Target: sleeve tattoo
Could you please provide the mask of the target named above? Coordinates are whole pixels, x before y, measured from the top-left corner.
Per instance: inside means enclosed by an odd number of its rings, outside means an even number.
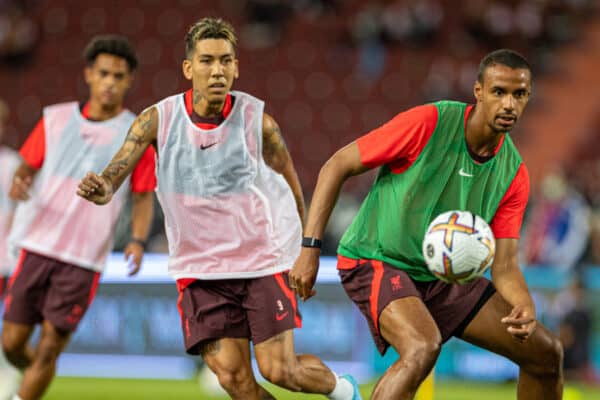
[[[275,171],[281,172],[285,166],[288,157],[288,151],[279,126],[273,121],[269,127],[264,131],[263,150],[263,157],[268,165],[272,167]]]
[[[153,141],[152,134],[155,129],[155,123],[157,116],[156,108],[152,107],[141,114],[134,122],[129,131],[121,148],[114,157],[102,173],[102,175],[118,186],[139,160],[143,154],[148,145]]]

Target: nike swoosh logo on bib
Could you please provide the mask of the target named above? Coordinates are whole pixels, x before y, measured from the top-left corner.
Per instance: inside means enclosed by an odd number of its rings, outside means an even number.
[[[472,177],[475,175],[471,174],[470,174],[464,171],[462,167],[459,171],[459,175],[465,177]]]
[[[215,142],[207,145],[200,145],[200,149],[203,150],[204,150],[217,144],[219,142]]]

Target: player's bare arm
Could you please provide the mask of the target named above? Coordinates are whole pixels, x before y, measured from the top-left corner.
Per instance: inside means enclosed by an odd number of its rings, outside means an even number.
[[[284,177],[291,189],[293,193],[301,221],[304,227],[304,219],[305,207],[303,194],[300,182],[294,166],[293,161],[289,153],[277,122],[269,115],[265,113],[263,116],[263,158],[270,167]]]
[[[507,302],[513,306],[511,313],[501,320],[507,326],[507,330],[517,341],[524,341],[528,339],[534,331],[536,326],[536,312],[534,303],[527,286],[523,275],[518,264],[518,239],[497,239],[496,244],[496,255],[491,269],[493,282],[497,290]]]
[[[125,260],[132,258],[133,267],[129,272],[129,276],[137,274],[140,270],[145,247],[145,243],[148,237],[154,213],[154,204],[152,192],[133,193],[132,217],[131,226],[131,241],[124,249]]]
[[[324,231],[343,184],[349,177],[360,174],[368,170],[361,162],[358,146],[356,142],[352,142],[335,153],[321,168],[313,196],[303,236],[322,239]],[[290,273],[290,285],[303,300],[307,300],[315,294],[313,288],[318,270],[320,249],[316,248],[303,248]]]
[[[29,190],[31,185],[36,174],[38,170],[30,165],[23,161],[20,165],[15,172],[9,193],[9,197],[13,200],[18,201],[24,201],[30,199]]]
[[[89,172],[80,183],[77,194],[86,199],[100,205],[108,203],[111,199],[114,192],[116,192],[124,180],[132,171],[148,147],[156,141],[158,121],[158,114],[156,108],[153,107],[146,110],[136,118],[128,132],[124,143],[120,149],[100,175]]]

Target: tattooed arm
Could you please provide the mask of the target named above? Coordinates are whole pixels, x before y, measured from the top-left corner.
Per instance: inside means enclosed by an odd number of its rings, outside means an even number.
[[[263,157],[267,165],[283,176],[292,190],[296,203],[302,226],[304,226],[304,214],[305,208],[303,195],[301,185],[299,180],[291,157],[284,142],[280,129],[276,121],[269,115],[265,113],[263,116]]]
[[[126,137],[125,142],[109,164],[99,176],[90,171],[80,183],[78,189],[77,194],[86,199],[100,205],[108,203],[112,198],[113,193],[117,191],[120,186],[125,179],[132,171],[137,163],[144,153],[148,146],[155,143],[157,134],[158,118],[157,108],[153,107],[146,110],[135,119]]]

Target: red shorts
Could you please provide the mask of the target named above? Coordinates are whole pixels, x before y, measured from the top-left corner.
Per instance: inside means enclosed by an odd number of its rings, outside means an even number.
[[[17,267],[10,279],[6,293],[4,312],[4,320],[20,324],[33,325],[46,320],[50,321],[56,328],[70,332],[74,331],[93,299],[95,294],[99,279],[100,273],[51,258],[26,251],[22,251]]]
[[[413,281],[406,272],[390,265],[377,260],[354,260],[339,256],[338,269],[344,289],[353,302],[357,305],[365,317],[376,345],[381,354],[385,353],[390,344],[380,335],[379,324],[379,317],[384,308],[391,302],[401,298],[412,296],[420,298],[423,302],[436,323],[441,334],[443,343],[453,336],[461,336],[466,327],[489,298],[495,293],[495,289],[491,282],[484,278],[479,278],[465,284],[448,284],[438,280],[427,282]]]
[[[255,345],[287,330],[301,327],[301,317],[297,309],[296,296],[289,286],[288,271],[263,277],[246,279],[208,280],[197,280],[186,287],[180,289],[178,307],[180,312],[186,350],[190,354],[196,355],[200,353],[200,345],[207,340],[223,338],[249,338]]]

